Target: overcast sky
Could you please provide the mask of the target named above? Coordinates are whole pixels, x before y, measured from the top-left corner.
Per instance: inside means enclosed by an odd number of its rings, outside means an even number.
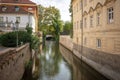
[[[37,3],[38,4],[40,4],[46,7],[53,6],[54,6],[59,9],[60,9],[61,19],[64,21],[70,21],[70,15],[69,10],[70,0],[31,0]]]

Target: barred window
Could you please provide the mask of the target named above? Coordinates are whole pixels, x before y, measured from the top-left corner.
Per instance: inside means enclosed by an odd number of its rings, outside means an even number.
[[[101,39],[97,39],[97,47],[100,48],[101,48]]]
[[[111,8],[108,8],[108,23],[112,23],[114,20],[114,11],[113,7],[109,7]]]

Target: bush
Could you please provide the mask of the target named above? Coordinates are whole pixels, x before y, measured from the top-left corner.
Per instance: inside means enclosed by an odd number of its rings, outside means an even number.
[[[0,33],[0,45],[1,43],[1,37],[2,35]]]
[[[16,47],[17,45],[17,33],[18,35],[18,45],[20,45],[22,41],[23,45],[25,43],[31,42],[31,35],[24,31],[19,31],[17,32],[11,32],[4,34],[1,36],[1,41],[0,39],[1,45],[2,45],[6,47]]]
[[[32,34],[32,27],[28,26],[30,25],[28,23],[26,27],[27,33]]]
[[[40,39],[36,36],[32,35],[31,42],[31,48],[35,50],[35,51],[38,50],[38,49],[40,45]]]

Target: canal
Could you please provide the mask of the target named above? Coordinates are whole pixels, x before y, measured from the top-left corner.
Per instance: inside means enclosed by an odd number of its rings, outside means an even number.
[[[39,58],[38,61],[39,59],[39,64],[37,73],[38,77],[38,79],[36,80],[109,80],[102,75],[96,71],[92,68],[90,67],[75,56],[72,54],[73,53],[61,45],[56,44],[54,41],[46,41],[45,45],[43,46],[42,46],[41,50],[42,50],[40,54],[36,56],[40,57]]]

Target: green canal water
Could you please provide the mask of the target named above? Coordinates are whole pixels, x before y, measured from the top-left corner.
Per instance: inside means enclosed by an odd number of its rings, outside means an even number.
[[[37,78],[33,80],[109,80],[89,66],[83,62],[75,56],[71,52],[61,45],[56,44],[54,41],[47,41],[46,40],[45,45],[44,45],[40,47],[41,51],[40,54],[37,55],[38,59],[37,61],[38,65],[35,67],[37,68],[36,72]]]

